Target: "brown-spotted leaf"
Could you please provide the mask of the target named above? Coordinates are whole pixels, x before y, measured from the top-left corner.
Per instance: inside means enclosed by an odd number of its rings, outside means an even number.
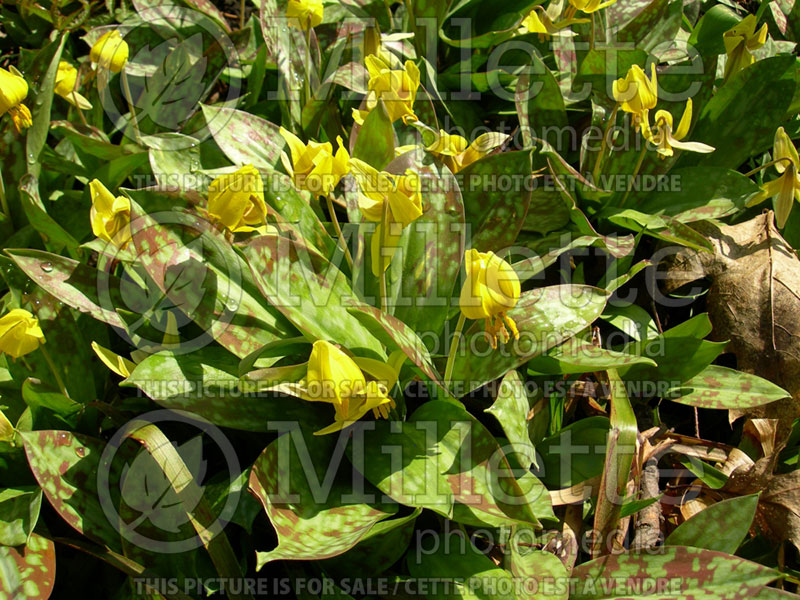
[[[25,546],[0,546],[0,597],[16,600],[47,600],[52,594],[56,572],[56,561],[55,548],[52,541],[34,533],[29,539]]]

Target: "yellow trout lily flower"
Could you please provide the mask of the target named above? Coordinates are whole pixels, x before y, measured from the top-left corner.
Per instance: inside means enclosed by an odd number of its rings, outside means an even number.
[[[422,215],[422,206],[419,175],[408,169],[404,175],[395,175],[378,171],[363,161],[353,158],[349,163],[358,184],[359,191],[358,202],[360,211],[366,220],[379,223],[372,237],[371,247],[372,271],[374,276],[379,277],[389,266],[396,250],[403,230]],[[386,211],[386,227],[383,226],[384,210]]]
[[[569,0],[570,4],[576,9],[588,14],[592,13],[614,4],[617,0]]]
[[[388,418],[390,409],[396,405],[388,393],[396,384],[405,356],[401,351],[394,352],[387,363],[367,358],[352,358],[338,347],[324,340],[314,342],[308,363],[306,377],[296,384],[283,384],[274,388],[307,401],[332,403],[335,411],[333,424],[318,431],[314,435],[322,435],[338,431],[356,422],[371,410],[376,418]],[[368,382],[365,376],[365,372],[372,378]]]
[[[109,70],[114,73],[120,72],[124,67],[128,59],[129,53],[129,48],[118,30],[113,30],[104,34],[95,42],[90,51],[90,60],[101,68]]]
[[[76,68],[66,61],[60,61],[57,72],[55,81],[54,92],[66,100],[71,104],[80,109],[88,110],[92,108],[92,104],[84,97],[75,90],[78,72]]]
[[[30,127],[32,124],[31,114],[27,106],[21,102],[26,98],[28,91],[28,84],[20,72],[14,67],[10,65],[9,70],[0,68],[0,116],[6,113],[10,115],[17,131],[20,132],[24,129]]]
[[[515,322],[506,313],[515,307],[519,299],[521,289],[519,278],[511,265],[492,252],[479,252],[473,248],[465,253],[466,280],[462,288],[459,301],[461,310],[465,317],[474,320],[485,319],[485,329],[493,348],[497,347],[498,334],[507,342],[510,338],[506,324],[516,340],[519,336]]]
[[[698,142],[685,142],[681,141],[688,133],[691,124],[692,114],[692,101],[690,97],[687,102],[686,107],[677,128],[673,131],[673,117],[667,110],[657,110],[655,117],[655,122],[652,129],[649,124],[649,118],[645,117],[641,124],[643,136],[650,142],[657,146],[657,152],[663,160],[673,155],[673,148],[701,153],[709,153],[714,151],[714,147]]]
[[[31,313],[23,309],[13,309],[0,319],[0,353],[4,353],[15,359],[34,351],[46,340],[37,320]]]
[[[216,178],[209,184],[207,209],[210,216],[219,222],[231,232],[248,232],[256,230],[266,225],[266,219],[267,209],[264,196],[262,179],[258,170],[252,165],[246,165],[234,172],[221,175]]]
[[[617,79],[613,82],[612,91],[614,98],[620,105],[622,110],[633,115],[634,126],[638,129],[643,121],[647,119],[647,112],[655,107],[657,102],[657,80],[655,63],[651,63],[651,78],[649,80],[642,68],[637,65],[632,65],[624,78]]]
[[[589,19],[577,19],[569,17],[560,20],[560,14],[556,17],[552,17],[549,8],[546,12],[541,6],[534,7],[521,23],[520,33],[538,33],[540,37],[549,36],[560,35],[562,30],[574,24],[589,22]],[[568,35],[575,35],[572,31]]]
[[[471,164],[482,158],[501,145],[510,137],[506,134],[491,132],[482,134],[471,143],[461,136],[448,134],[444,130],[440,130],[439,136],[434,143],[425,149],[439,158],[454,174]]]
[[[288,145],[291,153],[291,163],[285,153],[281,154],[282,163],[298,189],[309,191],[316,196],[329,196],[344,175],[349,172],[349,154],[344,147],[341,136],[337,137],[338,149],[334,155],[330,141],[323,143],[312,141],[305,144],[296,136],[281,126],[280,133]]]
[[[762,191],[746,204],[752,206],[770,198],[775,198],[775,211],[778,228],[784,228],[793,207],[794,200],[800,201],[800,160],[798,156],[798,151],[784,129],[780,127],[776,132],[774,140],[773,153],[774,167],[781,176],[762,185]]]
[[[286,15],[291,25],[305,31],[318,25],[322,22],[324,9],[322,0],[289,0],[287,4]]]
[[[94,235],[103,240],[112,243],[118,247],[124,247],[131,238],[130,223],[130,201],[124,196],[114,196],[99,180],[95,179],[90,182],[90,192],[92,203],[90,214],[91,227]]]
[[[385,108],[392,122],[402,118],[405,124],[410,120],[417,120],[414,111],[414,104],[420,81],[420,72],[412,61],[406,61],[403,69],[392,69],[386,61],[375,55],[369,55],[364,59],[370,76],[368,84],[367,111],[361,111],[353,108],[353,118],[360,126],[366,117],[377,105],[379,99],[383,100]]]
[[[728,80],[731,76],[755,62],[752,52],[765,44],[769,27],[764,23],[760,29],[756,31],[757,20],[755,15],[750,14],[738,24],[724,33],[723,37],[727,58],[724,75],[724,80]]]

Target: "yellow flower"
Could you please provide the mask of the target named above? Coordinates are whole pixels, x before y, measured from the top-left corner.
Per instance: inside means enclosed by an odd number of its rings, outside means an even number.
[[[104,34],[95,42],[90,51],[90,58],[92,62],[105,69],[107,69],[114,73],[120,72],[124,67],[128,59],[129,51],[128,45],[122,38],[119,30],[114,30]]]
[[[660,110],[656,112],[654,125],[652,129],[649,124],[649,119],[646,115],[641,124],[643,137],[657,146],[657,153],[664,159],[673,155],[673,148],[702,153],[709,153],[714,151],[714,147],[698,142],[680,142],[687,135],[691,124],[692,114],[692,101],[690,97],[687,102],[685,110],[676,130],[673,133],[673,117],[667,110]]]
[[[439,157],[446,166],[454,173],[475,162],[488,154],[495,148],[501,145],[508,139],[509,135],[493,132],[483,134],[470,143],[464,138],[458,135],[451,135],[440,129],[439,136],[436,141],[426,148],[427,151]]]
[[[362,48],[364,57],[371,55],[381,56],[382,47],[381,40],[381,33],[380,29],[376,23],[372,23],[367,25],[364,31],[363,45]]]
[[[724,33],[723,37],[727,58],[724,75],[725,80],[756,61],[751,52],[763,46],[766,41],[768,30],[766,22],[756,33],[757,20],[755,15],[749,15],[738,24]]]
[[[0,352],[7,354],[15,359],[34,351],[45,341],[44,335],[36,318],[29,311],[22,309],[13,309],[0,319]]]
[[[348,171],[349,154],[344,147],[341,136],[337,137],[338,149],[334,155],[331,142],[322,143],[311,141],[305,144],[296,136],[282,127],[279,132],[289,146],[291,154],[291,164],[284,152],[281,156],[283,164],[298,189],[310,191],[316,196],[328,196]]]
[[[558,35],[560,31],[568,27],[573,24],[589,22],[589,19],[577,19],[569,17],[560,20],[560,7],[556,16],[551,16],[550,8],[546,11],[540,6],[533,8],[521,23],[521,33],[538,33],[540,37]],[[571,31],[569,35],[574,35]]]
[[[283,384],[274,388],[310,402],[325,402],[333,404],[335,412],[333,424],[318,431],[314,435],[322,435],[341,430],[357,421],[371,410],[376,418],[389,418],[389,409],[396,405],[388,394],[397,381],[405,356],[402,352],[397,351],[391,355],[387,363],[367,358],[352,358],[335,345],[323,340],[318,340],[313,345],[307,368],[306,378],[296,384]],[[368,372],[371,378],[368,382],[363,373]]]
[[[77,69],[65,61],[60,61],[56,76],[54,92],[78,108],[87,110],[92,108],[91,103],[84,97],[75,90],[77,79]]]
[[[124,378],[128,378],[131,374],[137,365],[132,361],[124,357],[119,355],[108,349],[101,346],[93,341],[91,346],[95,353],[108,368],[112,371]]]
[[[106,242],[110,242],[119,247],[125,246],[131,237],[130,226],[130,201],[124,196],[115,197],[99,180],[95,179],[90,182],[90,192],[92,203],[90,214],[91,227],[94,235]]]
[[[647,119],[647,112],[656,106],[657,100],[657,80],[655,63],[651,63],[651,76],[649,80],[644,71],[637,65],[631,66],[625,78],[615,80],[612,89],[614,98],[625,112],[632,113],[634,125],[638,130],[642,121]]]
[[[263,183],[259,171],[252,165],[246,165],[232,173],[220,175],[210,183],[208,194],[208,213],[228,229],[233,232],[246,232],[253,231],[266,224],[266,218],[267,210],[263,190]]]
[[[28,84],[20,72],[15,67],[11,66],[8,71],[4,69],[0,68],[0,116],[6,113],[10,115],[17,131],[21,132],[22,129],[30,127],[32,124],[31,114],[27,106],[21,102],[26,98],[28,91]]]
[[[369,55],[364,59],[370,76],[368,84],[367,111],[352,110],[355,123],[362,124],[368,113],[376,107],[379,99],[383,100],[386,110],[392,122],[402,118],[405,124],[410,120],[416,120],[413,108],[420,81],[420,74],[418,69],[412,61],[406,61],[403,69],[391,69],[390,65],[384,60],[375,55]]]
[[[404,175],[395,175],[378,171],[363,161],[354,158],[349,162],[359,188],[358,202],[361,213],[367,220],[379,223],[372,237],[371,247],[372,271],[374,276],[379,277],[389,266],[396,250],[403,229],[422,215],[422,206],[419,175],[408,169]],[[383,226],[384,209],[386,213],[386,227]]]
[[[511,265],[490,251],[483,253],[471,248],[465,254],[466,279],[460,294],[460,308],[465,317],[471,319],[485,319],[487,333],[493,348],[497,347],[498,333],[507,342],[510,338],[506,324],[516,340],[519,336],[516,324],[506,313],[517,305],[520,294],[520,284],[518,276]]]
[[[291,25],[305,31],[318,25],[322,22],[323,16],[323,4],[322,0],[289,0],[287,6],[286,15]]]
[[[569,0],[570,3],[575,9],[580,10],[586,13],[592,13],[615,3],[617,0]]]
[[[776,219],[779,229],[784,227],[793,207],[794,200],[800,201],[800,161],[797,150],[782,126],[776,132],[774,140],[773,153],[774,166],[780,175],[779,177],[762,185],[762,191],[746,204],[752,206],[770,198],[775,198],[775,207]]]

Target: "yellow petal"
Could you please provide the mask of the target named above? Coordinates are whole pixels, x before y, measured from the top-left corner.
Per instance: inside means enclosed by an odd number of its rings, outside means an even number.
[[[121,356],[101,346],[95,342],[91,342],[91,346],[95,353],[109,369],[118,375],[124,378],[128,378],[137,365],[132,361]]]
[[[18,358],[35,350],[46,340],[37,320],[29,311],[22,309],[13,309],[0,318],[0,351],[14,358]]]

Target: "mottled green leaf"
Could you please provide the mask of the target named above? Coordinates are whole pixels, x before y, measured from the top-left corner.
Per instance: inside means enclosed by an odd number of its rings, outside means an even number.
[[[594,345],[575,338],[571,339],[544,355],[535,357],[528,362],[528,373],[547,374],[572,374],[598,371],[637,364],[645,364],[656,366],[656,362],[650,358],[606,349]]]
[[[7,598],[15,600],[47,600],[51,595],[54,585],[56,573],[56,554],[53,542],[37,534],[33,534],[24,547],[18,547],[0,546],[0,594]]]
[[[379,101],[377,106],[371,110],[358,130],[351,152],[352,156],[362,160],[379,171],[384,169],[395,157],[395,136],[394,129],[383,102]]]
[[[279,127],[271,122],[247,112],[230,108],[201,105],[208,128],[217,144],[231,161],[237,165],[251,164],[257,168],[272,170],[280,163],[280,154],[286,144],[279,132]]]
[[[0,490],[0,545],[9,546],[17,546],[26,544],[38,520],[41,503],[42,493],[40,488],[33,486],[16,487]]]
[[[571,337],[593,322],[603,311],[608,295],[606,291],[587,286],[573,285],[563,285],[540,288],[523,293],[517,305],[507,314],[516,322],[520,335],[519,340],[510,340],[503,349],[493,350],[484,334],[484,322],[476,322],[465,331],[458,348],[453,371],[452,390],[459,397],[504,374]]]
[[[250,478],[250,489],[262,504],[278,536],[278,546],[270,552],[257,552],[257,570],[273,560],[319,560],[339,555],[350,549],[368,534],[373,525],[397,511],[396,505],[375,503],[375,490],[370,488],[354,489],[354,478],[346,461],[338,464],[330,460],[332,456],[337,460],[343,459],[342,446],[348,438],[335,436],[315,436],[297,427],[296,422],[289,431],[267,446],[253,465]]]
[[[503,377],[494,403],[484,411],[493,415],[500,424],[514,451],[518,455],[517,459],[523,467],[527,469],[536,462],[535,450],[532,446],[527,427],[528,415],[531,407],[522,378],[516,370],[512,370]]]
[[[755,375],[716,365],[710,365],[680,386],[670,390],[664,395],[673,401],[702,408],[729,409],[743,409],[759,406],[790,397],[789,393],[773,383]]]
[[[758,503],[758,493],[746,496],[726,499],[709,506],[682,523],[665,539],[665,544],[669,546],[689,546],[733,554],[746,537],[755,516]]]

